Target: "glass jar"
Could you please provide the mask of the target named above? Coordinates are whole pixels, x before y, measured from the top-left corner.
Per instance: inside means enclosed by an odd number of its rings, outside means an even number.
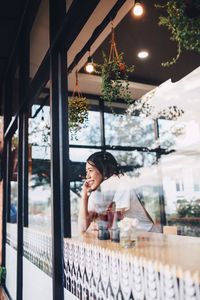
[[[108,229],[108,221],[100,220],[98,220],[98,239],[103,240],[109,240],[110,238],[110,233]]]
[[[112,229],[111,227],[110,234],[110,238],[112,242],[114,242],[118,243],[120,240],[120,231],[118,227],[113,227]]]
[[[101,240],[109,240],[110,238],[110,233],[108,229],[100,225],[98,229],[98,239]]]
[[[124,248],[130,248],[135,246],[136,244],[136,238],[137,240],[136,232],[136,228],[132,227],[128,229],[126,228],[127,229],[120,228],[120,245]]]

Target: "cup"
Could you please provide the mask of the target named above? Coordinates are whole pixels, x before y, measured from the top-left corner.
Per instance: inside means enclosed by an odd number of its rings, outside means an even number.
[[[108,229],[108,222],[106,221],[102,221],[102,220],[98,222],[98,239],[103,240],[109,240],[110,238],[110,233]]]

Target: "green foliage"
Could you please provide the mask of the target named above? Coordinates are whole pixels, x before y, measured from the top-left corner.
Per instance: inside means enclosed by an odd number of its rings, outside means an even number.
[[[199,0],[184,1],[182,0],[170,0],[163,6],[159,5],[155,5],[155,7],[165,9],[167,14],[166,16],[160,16],[158,25],[166,26],[171,33],[171,40],[177,42],[177,55],[170,61],[163,63],[162,62],[162,66],[170,66],[177,62],[180,56],[183,49],[193,51],[200,52],[200,4]]]
[[[6,275],[6,268],[4,267],[0,267],[0,284],[1,284],[5,281]]]
[[[197,199],[192,201],[182,200],[182,201],[180,200],[177,204],[177,212],[180,217],[200,217],[200,199]]]
[[[97,72],[101,74],[102,80],[102,99],[106,101],[108,101],[109,106],[111,107],[112,103],[115,102],[120,99],[124,100],[127,104],[131,104],[131,96],[129,88],[129,84],[128,77],[129,73],[133,72],[134,68],[133,66],[131,67],[127,67],[123,59],[123,54],[121,53],[118,57],[114,57],[112,60],[108,59],[104,53],[103,52],[103,57],[104,61],[102,65],[98,65],[97,68]]]
[[[88,123],[88,106],[87,99],[84,97],[72,96],[74,97],[69,98],[69,129],[72,135],[72,140],[73,138],[77,139],[77,134],[80,129],[83,128],[87,127]]]

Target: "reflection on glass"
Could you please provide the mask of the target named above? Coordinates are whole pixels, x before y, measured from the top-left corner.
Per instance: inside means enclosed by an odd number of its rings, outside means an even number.
[[[195,118],[195,112],[199,107],[194,107],[190,104],[189,108],[193,113],[193,117],[187,118],[188,111],[185,111],[185,115],[179,120],[175,121],[163,120],[159,120],[160,142],[162,147],[171,148],[177,151],[162,158],[159,163],[162,169],[163,183],[163,187],[165,199],[165,206],[167,221],[167,225],[177,225],[178,233],[183,235],[200,236],[200,228],[199,224],[200,218],[200,167],[199,158],[200,136],[200,128],[199,123]]]
[[[148,167],[156,163],[156,157],[155,153],[149,152],[143,152],[135,150],[136,151],[122,151],[112,150],[108,152],[110,152],[112,153],[120,165],[120,166],[124,167],[124,171],[127,172],[138,173],[137,169],[142,169],[140,168]]]
[[[50,205],[51,201],[50,178],[50,115],[50,110],[49,106],[32,105],[32,118],[29,119],[29,226],[40,231],[50,232],[51,228],[51,209]]]
[[[137,192],[141,200],[145,206],[147,210],[156,223],[160,223],[159,198],[159,184],[160,184],[157,170],[156,161],[156,157],[155,153],[148,153],[136,151],[125,151],[109,150],[115,157],[121,166],[123,171],[126,175],[130,177],[132,184],[133,189]],[[82,179],[85,174],[85,162],[89,155],[100,150],[94,149],[75,149],[71,148],[70,151],[70,159],[73,160],[72,163],[71,171],[73,175],[73,179],[71,178],[70,190],[71,200],[72,233],[73,236],[77,235],[77,222],[79,206],[79,202],[81,198],[81,191],[83,182]],[[154,171],[150,171],[150,167],[154,167]],[[152,172],[150,180],[147,176]]]
[[[81,162],[85,163],[88,157],[93,153],[97,151],[99,151],[101,150],[80,148],[79,149],[77,148],[70,148],[70,160],[76,162]]]
[[[96,149],[84,149],[70,148],[70,190],[71,212],[71,220],[72,236],[77,236],[78,234],[77,222],[78,216],[79,206],[79,202],[81,198],[81,193],[83,181],[85,177],[85,163],[88,157],[93,153],[97,151]]]
[[[185,153],[180,154],[176,153],[167,157],[162,158],[161,165],[162,163],[163,185],[165,197],[166,209],[167,221],[169,225],[177,225],[179,234],[194,236],[200,236],[200,191],[200,172],[199,153],[191,152],[187,154]]]
[[[70,192],[71,210],[71,222],[72,236],[77,236],[78,234],[78,229],[77,225],[79,209],[79,205],[81,197],[81,193],[82,189],[83,181],[72,181],[74,182],[70,182]]]
[[[153,121],[146,118],[135,116],[130,116],[119,114],[114,115],[109,113],[105,113],[105,128],[106,144],[109,145],[126,146],[147,147],[151,148],[154,144],[155,135],[154,130],[154,125]]]
[[[126,175],[130,177],[133,189],[135,190],[139,197],[141,201],[151,216],[156,223],[160,223],[159,197],[160,185],[160,180],[156,163],[156,154],[150,152],[128,151],[113,151],[113,150],[109,152],[111,152],[121,166],[123,171]]]

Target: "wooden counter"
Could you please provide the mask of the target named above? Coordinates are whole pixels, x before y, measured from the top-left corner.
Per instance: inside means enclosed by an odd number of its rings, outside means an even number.
[[[64,243],[65,255],[66,288],[79,299],[146,299],[150,300],[171,299],[175,299],[200,300],[200,279],[199,275],[200,267],[200,238],[142,232],[138,233],[138,239],[135,247],[130,249],[123,249],[120,244],[109,241],[104,241],[98,240],[96,232],[84,233],[80,238],[65,239]]]
[[[138,233],[138,238],[137,243],[135,247],[130,249],[125,249],[121,247],[119,243],[114,243],[109,240],[107,241],[102,241],[97,239],[97,235],[94,231],[89,233],[85,233],[77,239],[88,244],[102,247],[102,248],[120,252],[124,254],[132,255],[138,257],[143,257],[148,260],[160,262],[164,265],[174,266],[177,267],[177,271],[179,271],[178,268],[181,267],[182,271],[189,271],[193,274],[200,271],[200,238],[175,235],[169,235],[157,233],[153,233],[145,232]],[[177,277],[182,276],[178,272]]]

